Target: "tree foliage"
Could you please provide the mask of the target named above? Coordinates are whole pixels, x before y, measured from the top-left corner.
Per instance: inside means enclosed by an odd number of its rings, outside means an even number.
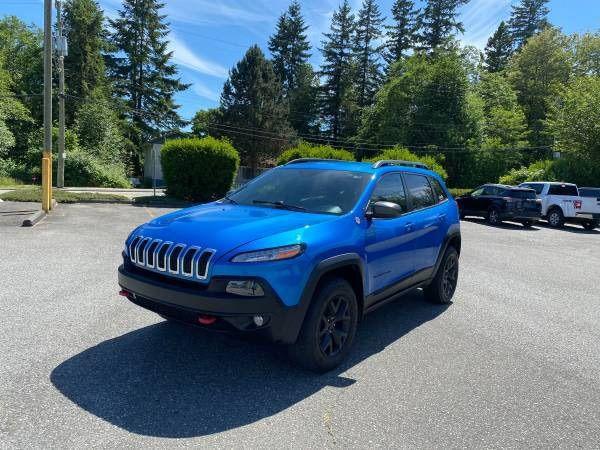
[[[568,50],[569,40],[555,28],[548,27],[543,31],[530,39],[511,61],[510,76],[517,93],[518,99],[527,119],[529,129],[531,130],[530,139],[531,144],[535,146],[548,146],[552,144],[552,137],[547,131],[545,122],[550,104],[560,92],[564,84],[568,82],[572,71],[572,57]]]
[[[344,0],[340,7],[333,14],[330,31],[324,34],[325,39],[322,44],[323,63],[321,69],[321,76],[323,80],[321,88],[321,109],[327,128],[328,133],[332,138],[349,137],[354,133],[355,123],[357,115],[356,96],[354,85],[354,60],[353,47],[355,32],[355,22],[348,0]]]
[[[467,3],[470,0],[427,0],[427,4],[419,18],[419,25],[420,29],[419,40],[420,41],[419,48],[426,51],[432,51],[441,47],[447,47],[452,40],[456,32],[464,33],[464,26],[458,19],[458,7]]]
[[[136,147],[141,150],[144,142],[159,136],[162,130],[174,130],[186,124],[178,114],[179,105],[175,103],[174,95],[188,87],[179,80],[177,67],[171,62],[173,54],[168,49],[167,37],[169,28],[161,11],[164,5],[157,0],[124,0],[123,5],[116,19],[109,21],[114,31],[110,37],[116,49],[109,59],[111,77],[115,91],[123,100],[126,106],[126,115],[129,119],[130,126],[129,133]],[[136,165],[139,166],[139,154]]]
[[[375,162],[381,160],[397,160],[415,162],[420,162],[425,164],[432,170],[440,175],[444,180],[447,179],[448,175],[443,165],[443,157],[436,157],[429,155],[423,155],[419,156],[406,148],[401,146],[397,146],[393,148],[388,149],[370,158],[363,160],[367,162]]]
[[[295,159],[304,158],[308,158],[331,159],[349,161],[354,161],[354,155],[349,151],[342,149],[337,149],[328,145],[317,145],[302,141],[294,147],[286,150],[279,156],[277,163],[279,166]]]
[[[515,46],[519,50],[527,41],[527,40],[544,29],[548,24],[547,16],[549,12],[547,5],[549,0],[520,0],[520,4],[512,5],[512,10],[509,22],[509,26]]]
[[[387,39],[386,49],[384,56],[389,68],[389,66],[402,59],[414,45],[418,28],[418,10],[416,9],[412,0],[395,0],[391,11],[394,24],[385,26]]]
[[[239,152],[243,162],[253,168],[257,168],[258,164],[273,156],[283,147],[286,142],[285,136],[290,134],[291,129],[287,120],[288,116],[288,106],[284,100],[281,86],[274,72],[272,63],[266,59],[263,53],[258,46],[253,46],[246,53],[244,57],[230,72],[229,78],[225,83],[221,99],[222,125],[218,130],[230,138]]]
[[[356,79],[357,101],[359,107],[364,107],[372,104],[374,96],[380,86],[382,79],[382,46],[378,43],[383,33],[382,27],[384,19],[375,0],[363,0],[362,6],[358,14],[355,29],[355,34],[354,53],[356,56]]]
[[[72,96],[66,104],[67,123],[70,124],[74,120],[75,112],[82,103],[90,100],[93,94],[97,96],[101,90],[107,91],[108,87],[106,80],[106,71],[103,53],[108,47],[104,25],[104,15],[96,0],[69,0],[65,3],[63,16],[64,24],[64,33],[70,43],[69,53],[64,62],[65,72],[65,82],[68,92]],[[104,96],[108,96],[105,91]]]
[[[512,54],[513,46],[513,39],[508,27],[503,20],[488,41],[485,50],[485,64],[487,72],[499,72],[505,69]]]

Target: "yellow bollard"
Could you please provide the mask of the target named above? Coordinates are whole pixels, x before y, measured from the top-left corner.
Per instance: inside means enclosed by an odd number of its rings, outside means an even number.
[[[51,172],[50,167],[50,162],[49,158],[45,157],[42,160],[42,208],[45,212],[49,212],[51,207],[51,194],[49,190],[49,172]]]

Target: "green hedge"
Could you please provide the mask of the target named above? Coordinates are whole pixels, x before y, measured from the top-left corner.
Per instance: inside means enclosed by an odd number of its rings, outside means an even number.
[[[305,142],[300,142],[297,146],[284,151],[279,157],[277,161],[278,166],[284,164],[292,160],[302,158],[309,158],[332,159],[350,161],[355,161],[354,155],[350,152],[342,149],[336,149],[327,145],[315,145]]]
[[[368,159],[364,159],[363,161],[370,162],[375,162],[381,160],[398,160],[414,162],[420,162],[426,164],[429,168],[437,173],[445,180],[447,179],[447,173],[439,160],[432,156],[419,156],[411,152],[408,149],[398,146],[393,148],[386,150],[379,154]]]
[[[223,196],[231,187],[239,165],[239,157],[238,153],[229,141],[216,139],[212,137],[206,137],[201,139],[194,138],[188,139],[178,139],[167,141],[161,151],[161,156],[164,179],[166,183],[168,194],[181,199],[199,202],[209,201]]]

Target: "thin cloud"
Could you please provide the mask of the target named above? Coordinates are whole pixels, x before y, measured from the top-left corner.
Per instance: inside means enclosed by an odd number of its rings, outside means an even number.
[[[196,54],[182,41],[178,39],[175,35],[170,34],[169,50],[173,52],[173,60],[178,64],[196,72],[224,79],[228,76],[228,70],[224,67],[217,63],[203,59],[203,58]]]
[[[473,0],[462,9],[460,20],[464,23],[465,34],[459,38],[466,44],[473,45],[481,49],[484,48],[490,35],[493,33],[501,21],[507,17],[510,8],[511,0]]]

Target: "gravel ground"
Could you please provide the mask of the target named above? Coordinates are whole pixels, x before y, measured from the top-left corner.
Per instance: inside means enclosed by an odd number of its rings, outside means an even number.
[[[248,342],[169,323],[117,296],[116,272],[123,242],[132,227],[169,210],[120,205],[61,205],[46,219],[31,230],[0,223],[0,447],[74,448],[83,447],[174,447],[191,446],[239,448],[374,447],[448,448],[471,447],[600,447],[600,319],[599,296],[600,234],[571,227],[564,231],[538,227],[528,231],[518,226],[495,228],[473,221],[464,222],[460,280],[454,303],[448,307],[429,306],[418,292],[374,312],[361,325],[351,360],[337,371],[319,377],[292,367],[274,346]]]

